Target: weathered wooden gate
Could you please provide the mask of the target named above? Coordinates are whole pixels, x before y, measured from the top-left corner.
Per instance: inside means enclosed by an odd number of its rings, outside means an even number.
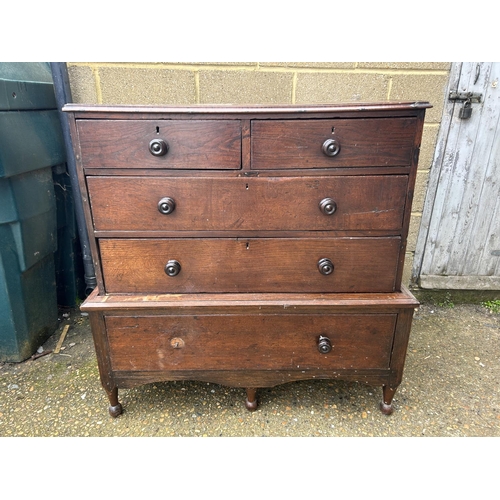
[[[446,101],[427,192],[412,270],[412,281],[419,284],[422,288],[500,290],[500,69],[500,63],[454,63],[451,70],[448,93],[456,92],[455,99]],[[467,102],[467,93],[472,93],[471,102]]]

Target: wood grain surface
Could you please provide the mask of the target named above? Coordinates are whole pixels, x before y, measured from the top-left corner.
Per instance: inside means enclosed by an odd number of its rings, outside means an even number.
[[[239,120],[203,120],[199,121],[173,120],[78,120],[77,126],[80,143],[83,168],[139,168],[162,169],[239,169],[241,165],[241,125]],[[168,143],[169,151],[163,156],[153,156],[149,150],[149,142],[154,139],[162,139]]]
[[[246,370],[271,369],[276,370],[378,368],[389,368],[390,353],[396,318],[395,314],[355,315],[226,315],[216,316],[147,316],[139,317],[105,316],[109,340],[112,366],[114,370],[188,370],[205,369],[212,370],[233,369]],[[316,347],[320,335],[329,337],[333,348],[328,354],[321,354]]]
[[[408,176],[350,176],[240,178],[196,177],[192,178],[176,177],[89,177],[87,180],[95,231],[215,231],[236,230],[240,231],[369,230],[401,230],[404,210]],[[165,197],[171,197],[175,202],[175,210],[166,216],[158,211],[158,201]],[[320,201],[326,198],[332,198],[338,207],[333,215],[325,215],[319,208]]]
[[[252,159],[252,169],[328,168],[351,166],[355,167],[370,166],[398,166],[411,164],[417,122],[416,118],[382,118],[376,119],[277,120],[253,120],[251,129],[252,137],[251,149]],[[322,151],[322,145],[326,139],[336,139],[341,145],[340,153],[333,157],[328,157]]]
[[[101,239],[99,243],[106,293],[152,293],[263,292],[394,292],[400,241],[399,237],[385,238],[271,238],[249,239]],[[330,258],[335,268],[332,274],[325,276],[319,272],[317,265],[321,258]],[[182,267],[178,276],[170,277],[163,270],[169,260],[177,260]]]

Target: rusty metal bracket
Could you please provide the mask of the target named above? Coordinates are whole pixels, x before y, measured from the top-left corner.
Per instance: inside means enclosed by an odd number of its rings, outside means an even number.
[[[482,93],[466,92],[460,92],[456,90],[450,91],[448,100],[457,101],[481,102],[483,96]]]

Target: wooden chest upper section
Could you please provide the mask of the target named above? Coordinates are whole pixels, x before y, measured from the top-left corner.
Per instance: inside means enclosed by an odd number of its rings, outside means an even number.
[[[428,103],[394,103],[272,107],[256,106],[242,108],[229,106],[177,108],[145,107],[66,106],[63,110],[72,112],[71,129],[84,208],[99,288],[104,293],[370,293],[399,291],[425,110]]]

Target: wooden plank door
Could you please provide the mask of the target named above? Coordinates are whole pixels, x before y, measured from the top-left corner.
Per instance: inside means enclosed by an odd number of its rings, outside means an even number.
[[[500,63],[455,63],[452,68],[448,92],[453,90],[483,93],[481,102],[472,104],[472,116],[468,119],[460,119],[459,114],[462,102],[446,101],[427,192],[417,244],[411,280],[423,288],[500,290],[500,67]]]

